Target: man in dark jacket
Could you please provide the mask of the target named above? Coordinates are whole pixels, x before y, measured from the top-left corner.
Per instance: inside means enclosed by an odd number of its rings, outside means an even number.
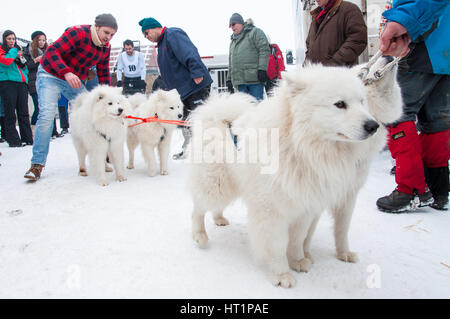
[[[367,45],[367,28],[360,10],[355,4],[346,1],[338,0],[316,0],[319,7],[311,12],[312,20],[306,42],[306,61],[331,66],[352,66],[358,64],[358,56],[363,52]]]
[[[209,95],[212,79],[206,67],[201,60],[200,56],[197,49],[183,30],[178,28],[171,28],[163,27],[158,21],[153,18],[145,18],[140,21],[139,24],[145,37],[150,41],[158,44],[158,64],[162,78],[163,78],[168,90],[176,89],[180,95],[184,105],[183,116],[183,120],[186,120],[190,113],[192,111],[206,100]],[[180,159],[185,157],[186,153],[185,151],[190,139],[191,134],[190,130],[187,126],[183,131],[184,141],[181,152],[173,156],[174,159]]]

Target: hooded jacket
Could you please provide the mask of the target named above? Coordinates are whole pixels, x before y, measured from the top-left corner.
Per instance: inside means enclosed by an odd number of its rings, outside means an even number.
[[[270,53],[269,44],[266,36],[262,30],[254,26],[252,20],[249,19],[245,22],[244,27],[239,35],[232,35],[229,51],[229,70],[227,80],[230,80],[235,87],[242,84],[257,84],[261,82],[258,79],[258,70],[267,71]]]
[[[363,52],[367,45],[367,27],[365,23],[360,9],[354,4],[346,1],[338,0],[325,16],[321,24],[317,25],[316,18],[322,9],[319,7],[311,12],[312,20],[306,42],[306,60],[310,62],[331,66],[352,66],[357,64],[359,55]]]

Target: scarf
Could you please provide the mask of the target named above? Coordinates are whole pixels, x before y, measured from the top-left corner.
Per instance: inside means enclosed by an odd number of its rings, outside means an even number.
[[[90,32],[91,30],[91,35],[93,43],[98,47],[103,47],[103,45],[100,40],[96,31],[95,26],[96,25],[91,25]]]
[[[337,0],[329,0],[329,1],[325,7],[326,8],[322,8],[322,9],[318,15],[317,14],[316,21],[319,26],[323,21],[326,15],[334,5],[335,4]]]

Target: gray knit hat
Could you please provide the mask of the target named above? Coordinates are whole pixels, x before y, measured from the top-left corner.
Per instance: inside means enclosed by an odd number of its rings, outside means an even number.
[[[231,17],[229,21],[229,23],[230,27],[233,23],[244,24],[244,21],[242,16],[238,13],[234,13]]]
[[[103,26],[109,27],[115,29],[117,32],[118,26],[116,20],[111,14],[99,14],[95,19],[95,25],[100,27]]]

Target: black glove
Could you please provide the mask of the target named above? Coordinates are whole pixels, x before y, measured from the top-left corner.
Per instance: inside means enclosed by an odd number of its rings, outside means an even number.
[[[118,87],[122,87],[122,81],[118,81],[116,86]]]
[[[269,79],[267,75],[267,72],[263,70],[258,70],[258,80],[263,83],[267,82]]]
[[[229,81],[226,81],[226,84],[228,92],[232,94],[234,93],[234,88],[232,83],[231,80],[227,80]]]

